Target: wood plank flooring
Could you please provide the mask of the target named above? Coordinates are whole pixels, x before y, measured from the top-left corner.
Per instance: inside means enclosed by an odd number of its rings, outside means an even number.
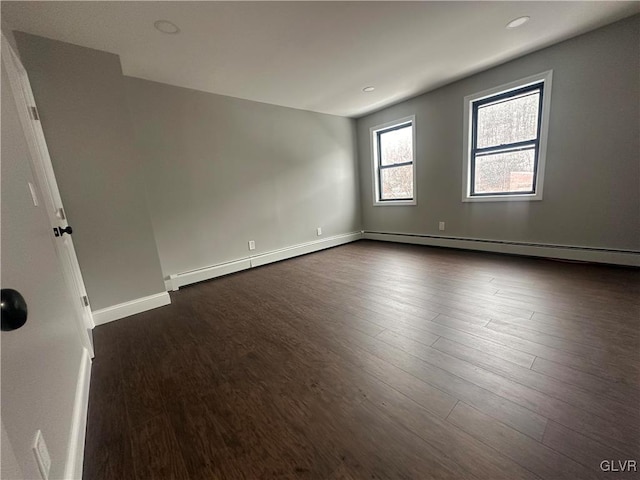
[[[92,373],[84,475],[86,480],[111,479],[574,479],[639,478],[637,472],[602,472],[602,460],[640,460],[640,270],[366,241],[362,241],[198,284],[171,293],[172,305],[97,327],[94,333],[96,353]]]

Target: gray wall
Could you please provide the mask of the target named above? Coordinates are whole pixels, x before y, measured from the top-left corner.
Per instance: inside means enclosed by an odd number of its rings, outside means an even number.
[[[119,57],[112,54],[26,34],[15,32],[21,58],[28,72],[69,223],[74,229],[73,239],[89,297],[94,310],[165,291],[151,222],[145,197],[138,153],[135,147]]]
[[[370,231],[411,233],[569,245],[639,250],[640,246],[640,70],[640,17],[636,16],[534,53],[357,120],[357,128],[364,229]],[[463,143],[463,97],[469,95],[553,68],[553,87],[543,201],[537,202],[511,202],[465,203],[461,202]],[[374,207],[372,203],[372,178],[369,127],[412,114],[416,114],[418,206]],[[446,221],[446,232],[438,232],[438,221]]]
[[[151,214],[164,276],[250,256],[246,242],[256,240],[256,254],[318,239],[315,227],[322,227],[324,237],[360,230],[360,212],[355,149],[355,122],[349,119],[270,105],[206,93],[133,78],[126,78],[128,98],[138,145],[142,153]]]
[[[13,31],[6,22],[4,18],[0,18],[0,22],[2,33],[6,38],[8,43],[17,55],[18,54],[18,50]]]

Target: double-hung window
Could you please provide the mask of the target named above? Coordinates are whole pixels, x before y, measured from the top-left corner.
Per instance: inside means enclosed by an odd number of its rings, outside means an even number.
[[[371,128],[372,152],[373,150],[374,205],[416,205],[415,172],[415,117],[412,116]]]
[[[551,81],[551,71],[534,77],[465,98],[466,138],[463,201],[530,200],[542,199],[542,190]]]

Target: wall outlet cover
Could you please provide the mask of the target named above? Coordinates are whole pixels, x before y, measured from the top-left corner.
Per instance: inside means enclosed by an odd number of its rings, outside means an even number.
[[[441,221],[439,223],[439,229],[440,231],[444,231],[445,229],[445,222]]]
[[[248,242],[249,250],[255,250],[255,241],[252,240]]]
[[[317,229],[317,235],[320,236],[322,235],[322,229],[323,228],[319,227]]]
[[[51,466],[51,459],[43,436],[40,430],[38,430],[35,437],[33,447],[34,455],[43,479],[48,480]]]

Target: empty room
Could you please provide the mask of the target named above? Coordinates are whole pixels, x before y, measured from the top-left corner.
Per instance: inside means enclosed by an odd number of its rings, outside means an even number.
[[[640,445],[640,1],[505,2],[299,1],[1,1],[2,59],[1,104],[1,476],[2,480],[245,479],[479,479],[639,479]]]

